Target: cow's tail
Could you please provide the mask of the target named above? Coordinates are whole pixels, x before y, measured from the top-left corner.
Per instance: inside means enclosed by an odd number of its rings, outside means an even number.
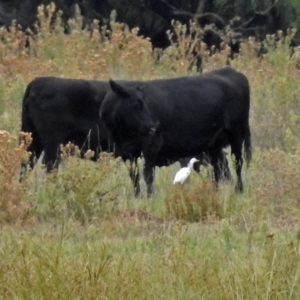
[[[30,133],[31,133],[32,141],[29,146],[28,145],[27,151],[31,153],[30,157],[29,158],[29,165],[30,165],[32,169],[35,162],[35,154],[38,149],[39,142],[39,138],[36,131],[33,123],[31,119],[30,120],[29,108],[28,108],[31,97],[32,88],[32,84],[29,84],[26,89],[23,98],[22,103],[21,124],[21,132]],[[20,176],[19,180],[22,181],[27,169],[27,163],[23,162],[22,161],[21,166]],[[24,140],[24,136],[20,134],[19,143],[21,144]]]
[[[250,162],[252,158],[252,149],[251,138],[251,134],[249,124],[247,124],[245,131],[244,148],[244,154],[247,166],[248,168],[250,163]]]
[[[31,85],[29,84],[26,89],[22,101],[21,123],[21,132],[25,132],[27,133],[32,132],[32,128],[31,123],[29,119],[28,108],[28,99],[30,95],[31,89]],[[19,180],[21,182],[26,172],[27,166],[25,162],[22,162],[20,171]],[[19,139],[19,144],[21,144],[24,140],[24,136],[20,134]],[[32,154],[29,159],[32,160]],[[27,152],[31,150],[27,148]],[[32,145],[29,145],[29,148],[32,147]]]

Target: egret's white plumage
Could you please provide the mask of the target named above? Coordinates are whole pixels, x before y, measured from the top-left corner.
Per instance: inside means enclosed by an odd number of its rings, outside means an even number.
[[[183,184],[185,181],[189,176],[194,163],[198,161],[200,161],[194,158],[192,158],[189,163],[187,167],[181,168],[176,174],[174,179],[173,184]]]

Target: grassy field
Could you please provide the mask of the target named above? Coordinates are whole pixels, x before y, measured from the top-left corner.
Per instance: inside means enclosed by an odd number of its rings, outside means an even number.
[[[217,192],[211,185],[211,169],[204,169],[200,175],[193,173],[189,183],[181,187],[171,185],[179,164],[156,170],[155,195],[150,200],[145,197],[145,184],[141,199],[135,199],[128,174],[127,165],[105,153],[97,163],[68,156],[68,146],[63,149],[64,162],[57,173],[46,175],[40,162],[21,185],[18,181],[19,164],[26,155],[25,149],[18,146],[22,97],[27,84],[37,76],[49,75],[65,77],[106,80],[111,77],[115,79],[139,79],[166,78],[195,73],[195,68],[189,68],[193,61],[189,51],[190,39],[182,37],[178,46],[169,47],[158,63],[148,40],[137,37],[137,31],[130,32],[120,24],[115,24],[109,40],[96,31],[92,34],[79,31],[76,21],[71,22],[74,32],[66,37],[58,25],[49,31],[49,19],[40,13],[42,27],[30,48],[24,48],[25,40],[23,35],[13,30],[9,34],[1,30],[0,59],[0,222],[0,299],[300,299],[300,171],[300,111],[299,98],[300,52],[291,57],[287,44],[282,38],[274,48],[274,37],[268,37],[269,53],[263,57],[256,57],[257,44],[251,39],[243,44],[241,56],[232,61],[231,65],[246,74],[251,84],[251,125],[254,154],[250,168],[242,170],[246,190],[242,195],[234,192],[234,183],[221,185]],[[204,72],[226,65],[228,48],[211,58],[202,47]]]

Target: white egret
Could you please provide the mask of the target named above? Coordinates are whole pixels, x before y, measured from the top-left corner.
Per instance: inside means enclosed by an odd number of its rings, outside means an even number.
[[[196,162],[200,161],[195,158],[192,158],[189,162],[187,167],[184,167],[179,170],[176,174],[174,179],[173,184],[183,184],[189,176],[191,172],[191,170],[195,162]]]

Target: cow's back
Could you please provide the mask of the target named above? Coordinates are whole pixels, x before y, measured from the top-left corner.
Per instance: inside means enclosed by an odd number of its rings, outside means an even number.
[[[170,153],[180,156],[180,153],[176,154],[175,149],[182,153],[190,150],[189,155],[193,155],[193,151],[199,151],[208,144],[221,128],[229,128],[242,121],[248,119],[250,100],[249,84],[247,78],[241,73],[229,68],[224,68],[211,73],[173,79],[149,81],[144,87],[144,91],[148,99],[153,117],[158,119],[159,123],[163,128],[163,136],[165,143],[161,152]],[[226,138],[224,138],[224,144],[226,144]]]
[[[101,81],[93,81],[52,77],[39,77],[30,82],[27,87],[23,98],[22,119],[21,131],[32,132],[33,142],[29,150],[39,156],[42,150],[46,152],[57,153],[58,144],[67,144],[69,141],[77,145],[84,150],[90,149],[95,150],[97,154],[103,148],[107,149],[107,137],[105,129],[99,117],[99,111],[101,103],[108,87],[108,83]]]

